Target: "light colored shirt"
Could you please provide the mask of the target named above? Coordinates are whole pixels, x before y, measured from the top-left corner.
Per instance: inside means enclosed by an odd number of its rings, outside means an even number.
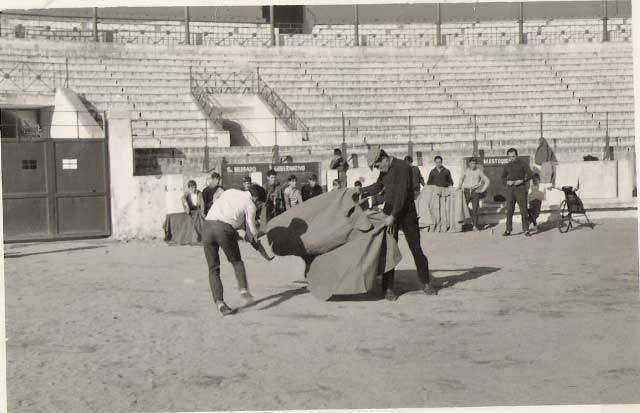
[[[490,180],[482,170],[478,168],[474,170],[467,168],[465,171],[461,181],[461,186],[465,189],[475,189],[479,188],[477,192],[485,192],[490,184]]]
[[[297,188],[288,186],[290,187],[285,188],[284,190],[285,206],[287,210],[303,202],[302,199],[301,192]]]
[[[198,193],[191,193],[190,191],[189,196],[191,200],[191,203],[196,206],[198,205]]]
[[[236,230],[244,228],[248,236],[258,234],[256,227],[256,207],[251,197],[250,192],[233,189],[228,189],[222,193],[212,206],[206,216],[206,220],[217,220],[229,224]]]

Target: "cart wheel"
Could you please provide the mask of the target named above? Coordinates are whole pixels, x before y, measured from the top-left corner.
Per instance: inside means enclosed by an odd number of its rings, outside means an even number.
[[[561,233],[567,233],[571,226],[571,217],[569,213],[566,201],[562,201],[560,208],[560,218],[558,224],[558,228]]]

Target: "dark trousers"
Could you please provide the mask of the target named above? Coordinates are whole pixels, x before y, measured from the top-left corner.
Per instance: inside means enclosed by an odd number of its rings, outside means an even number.
[[[417,212],[416,213],[415,205],[411,202],[406,212],[400,215],[396,223],[395,230],[393,236],[397,242],[399,238],[399,230],[402,229],[415,263],[419,279],[424,284],[428,284],[430,281],[428,260],[422,250],[420,243],[420,237]],[[385,292],[389,289],[393,289],[394,283],[395,268],[383,274],[383,291]]]
[[[506,201],[507,203],[507,215],[506,230],[510,232],[512,229],[512,221],[516,203],[517,203],[521,214],[523,231],[527,231],[529,226],[528,217],[527,190],[525,185],[521,185],[517,186],[507,187]]]
[[[534,199],[529,202],[529,210],[528,210],[530,222],[534,223],[533,224],[533,225],[537,225],[537,218],[538,218],[540,214],[542,201],[537,199]]]
[[[228,260],[232,265],[240,289],[247,289],[248,287],[245,267],[241,258],[238,242],[238,233],[231,225],[218,221],[205,221],[202,227],[202,240],[209,271],[209,280],[213,298],[216,303],[223,301],[223,287],[220,276],[220,263],[219,250],[221,247]]]
[[[470,211],[471,216],[473,225],[476,229],[479,229],[478,220],[478,216],[480,196],[478,192],[468,189],[464,189],[464,193],[467,204],[471,203],[472,205]]]

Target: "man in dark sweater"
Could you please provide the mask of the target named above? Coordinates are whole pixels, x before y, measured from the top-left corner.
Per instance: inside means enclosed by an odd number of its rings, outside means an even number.
[[[411,156],[407,155],[404,159],[410,166],[412,170],[412,175],[415,198],[416,200],[420,193],[422,187],[426,185],[424,179],[418,166],[413,165],[413,160]]]
[[[207,186],[202,192],[203,199],[204,203],[204,213],[206,217],[206,215],[216,199],[220,197],[224,190],[220,185],[221,177],[217,172],[213,172],[210,177],[209,182]]]
[[[318,183],[317,175],[314,174],[309,177],[307,184],[303,185],[301,192],[302,200],[305,201],[319,195],[323,193],[322,188]]]
[[[522,220],[522,226],[525,236],[532,236],[529,231],[527,193],[526,182],[532,178],[533,174],[529,166],[524,162],[518,158],[518,153],[515,148],[511,148],[506,152],[509,159],[503,170],[502,177],[503,184],[507,187],[506,201],[507,205],[507,215],[506,230],[502,236],[509,236],[512,231],[512,221],[516,202],[518,205]]]
[[[387,233],[394,236],[397,242],[399,229],[402,229],[414,259],[420,281],[424,286],[424,292],[428,295],[437,295],[437,290],[431,285],[428,260],[421,248],[417,214],[414,201],[412,172],[410,167],[406,162],[388,155],[379,146],[375,145],[370,148],[366,158],[370,168],[376,167],[380,172],[377,182],[361,189],[362,195],[366,197],[375,195],[384,191],[384,204],[383,211],[386,215]],[[383,289],[385,293],[385,298],[392,301],[398,299],[393,289],[394,279],[394,269],[383,275]]]
[[[443,161],[442,157],[438,155],[434,158],[435,168],[431,170],[427,181],[427,185],[434,185],[440,187],[449,187],[454,185],[452,178],[451,173],[448,169],[443,166]]]
[[[443,161],[442,157],[438,155],[434,159],[436,167],[431,170],[428,178],[427,185],[432,185],[436,187],[433,193],[434,198],[430,206],[430,211],[434,221],[434,226],[433,231],[437,230],[441,232],[449,231],[450,225],[449,221],[450,211],[450,203],[451,193],[450,189],[453,185],[453,180],[450,171],[443,166]]]

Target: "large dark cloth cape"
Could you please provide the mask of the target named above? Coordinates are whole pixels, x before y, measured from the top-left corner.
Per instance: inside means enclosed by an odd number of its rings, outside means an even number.
[[[387,236],[384,223],[385,214],[378,211],[364,211],[354,200],[355,191],[351,189],[338,189],[315,197],[273,218],[266,227],[266,235],[260,240],[267,251],[280,256],[292,255],[302,257],[311,262],[307,276],[309,290],[317,299],[326,300],[335,295],[351,295],[367,293],[374,289],[377,278],[387,271],[395,267],[401,260],[401,255],[396,242],[392,236]]]

